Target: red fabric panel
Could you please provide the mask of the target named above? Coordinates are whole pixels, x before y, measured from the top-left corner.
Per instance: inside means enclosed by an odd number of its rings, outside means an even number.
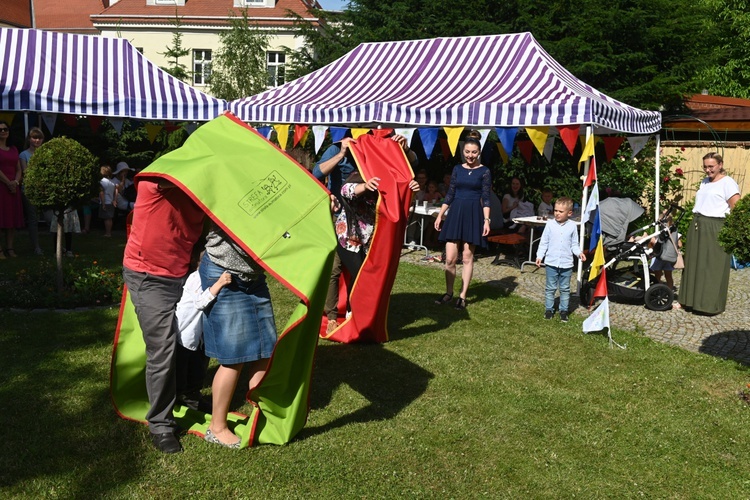
[[[394,140],[364,134],[351,147],[354,158],[364,178],[380,177],[375,229],[371,240],[370,249],[351,292],[350,301],[352,313],[328,339],[345,343],[362,342],[384,342],[388,341],[387,322],[388,307],[392,288],[396,275],[407,222],[411,195],[408,185],[413,178],[413,172],[400,146]]]

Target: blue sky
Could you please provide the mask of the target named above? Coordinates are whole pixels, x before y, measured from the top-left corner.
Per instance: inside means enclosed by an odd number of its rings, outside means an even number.
[[[318,0],[318,1],[324,9],[331,10],[342,10],[348,2],[348,0]]]

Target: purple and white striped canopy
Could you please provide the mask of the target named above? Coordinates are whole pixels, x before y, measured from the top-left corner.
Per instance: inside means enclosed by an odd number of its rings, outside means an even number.
[[[210,120],[225,111],[227,103],[203,93],[173,77],[148,60],[126,40],[94,36],[60,33],[37,30],[0,28],[0,110],[30,111],[132,118],[152,120]]]
[[[515,127],[593,124],[597,133],[620,132],[640,134],[653,133],[661,128],[661,113],[640,110],[610,98],[576,78],[546,53],[530,33],[503,35],[448,38],[362,44],[341,58],[323,68],[275,89],[229,103],[230,110],[244,121],[262,123],[335,124],[350,125]]]

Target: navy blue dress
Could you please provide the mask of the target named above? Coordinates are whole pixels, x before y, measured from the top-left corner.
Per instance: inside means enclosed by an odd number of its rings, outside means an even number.
[[[453,170],[449,187],[443,203],[449,205],[450,207],[439,236],[441,242],[451,241],[455,242],[459,241],[483,247],[487,246],[486,239],[482,235],[484,224],[484,218],[483,207],[490,207],[491,175],[489,168],[485,166],[469,169],[457,164]]]

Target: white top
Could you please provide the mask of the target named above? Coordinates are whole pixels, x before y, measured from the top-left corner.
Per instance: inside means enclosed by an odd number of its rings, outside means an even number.
[[[133,184],[133,181],[127,178],[124,181],[123,185],[121,187],[119,179],[113,179],[115,185],[120,186],[120,189],[116,199],[117,208],[121,210],[126,211],[130,209],[130,202],[121,194],[128,187]]]
[[[569,219],[562,223],[558,223],[555,219],[548,220],[542,235],[537,253],[537,259],[543,259],[546,266],[554,267],[564,269],[572,268],[574,265],[574,261],[573,257],[579,255],[581,251],[578,241],[578,233],[575,222]]]
[[[731,211],[727,202],[731,197],[740,192],[738,185],[730,176],[725,176],[714,182],[710,182],[709,178],[705,178],[702,182],[696,194],[693,212],[709,217],[724,218]]]
[[[115,182],[111,179],[104,177],[100,180],[100,185],[104,193],[104,205],[112,205],[115,193]]]
[[[553,216],[554,212],[554,208],[552,205],[542,201],[539,205],[537,211],[537,215],[541,216],[545,210],[547,211],[547,215],[551,217]]]
[[[217,298],[211,294],[210,289],[203,290],[201,286],[201,279],[198,271],[195,271],[188,276],[180,299],[176,306],[175,313],[178,325],[178,343],[188,349],[194,351],[198,349],[202,339],[202,311]]]

